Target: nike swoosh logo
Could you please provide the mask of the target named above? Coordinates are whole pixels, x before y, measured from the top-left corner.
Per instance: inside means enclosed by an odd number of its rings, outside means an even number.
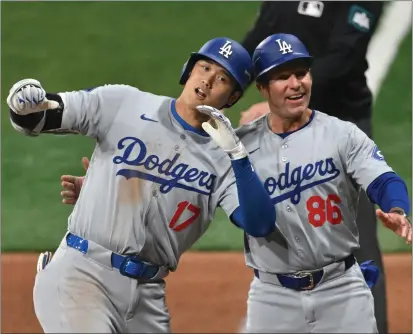
[[[249,150],[248,149],[248,153],[250,153],[250,154],[258,150],[260,148],[258,147],[254,148],[253,148]]]
[[[158,122],[158,121],[147,117],[147,116],[144,115],[146,114],[142,114],[140,117],[142,120],[154,122]]]

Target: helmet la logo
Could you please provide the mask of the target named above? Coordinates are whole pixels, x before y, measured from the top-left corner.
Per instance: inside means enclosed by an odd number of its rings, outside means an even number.
[[[283,40],[281,43],[281,39],[277,39],[276,41],[278,44],[280,48],[279,51],[283,53],[281,54],[291,53],[293,52],[291,44],[289,44],[285,41]]]
[[[226,42],[220,49],[219,55],[220,54],[224,56],[224,57],[228,59],[232,54],[232,48],[231,41],[226,41]]]

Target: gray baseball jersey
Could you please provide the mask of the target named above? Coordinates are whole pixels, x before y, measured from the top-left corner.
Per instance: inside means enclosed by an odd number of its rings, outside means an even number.
[[[288,273],[319,268],[350,255],[354,249],[359,247],[356,220],[357,201],[359,186],[366,190],[372,181],[382,174],[393,170],[386,163],[377,146],[358,128],[350,122],[345,122],[318,111],[314,111],[307,125],[285,137],[273,133],[268,127],[267,116],[236,130],[239,136],[249,152],[252,163],[276,207],[276,229],[269,237],[263,238],[246,237],[246,246],[245,250],[247,265],[265,272],[280,273]]]
[[[72,129],[88,136],[96,138],[97,142],[79,199],[69,219],[69,230],[75,234],[93,241],[114,252],[122,254],[139,254],[142,259],[175,270],[181,254],[192,246],[203,234],[209,226],[217,206],[221,206],[229,216],[239,204],[234,176],[228,156],[202,131],[195,133],[184,128],[181,119],[174,109],[174,100],[168,97],[154,95],[126,85],[108,85],[89,91],[61,93],[65,107],[62,124],[62,128]]]

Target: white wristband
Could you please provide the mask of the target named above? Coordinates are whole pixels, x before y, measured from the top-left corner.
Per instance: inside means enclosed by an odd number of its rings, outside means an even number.
[[[239,141],[236,147],[230,150],[227,150],[225,151],[229,156],[231,160],[238,160],[244,158],[248,156],[248,153],[245,148],[241,141]]]

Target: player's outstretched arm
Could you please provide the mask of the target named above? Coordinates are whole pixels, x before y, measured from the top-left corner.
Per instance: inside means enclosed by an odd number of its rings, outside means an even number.
[[[10,90],[7,100],[10,110],[10,119],[13,126],[16,130],[30,136],[37,136],[42,133],[51,133],[55,134],[70,133],[78,133],[95,138],[101,138],[107,133],[114,119],[125,96],[130,93],[133,88],[125,85],[106,85],[92,90],[67,92],[63,93],[46,93],[39,81],[34,79],[24,79],[14,84]]]
[[[84,180],[84,176],[62,175],[61,178],[61,183],[63,190],[61,191],[62,203],[72,205],[76,204],[82,188]],[[82,164],[86,172],[89,167],[89,162],[88,158],[84,157],[82,159]]]
[[[406,244],[411,244],[412,238],[412,234],[411,225],[407,218],[410,211],[410,203],[407,188],[405,183],[392,169],[386,162],[384,157],[375,143],[363,132],[352,123],[342,123],[341,128],[347,129],[343,133],[347,138],[340,141],[339,148],[340,146],[347,174],[360,186],[365,190],[371,202],[378,205],[381,208],[375,213],[385,226],[406,240]]]
[[[271,201],[271,199],[252,167],[249,160],[247,151],[235,133],[228,118],[227,118],[218,110],[209,106],[198,106],[197,109],[201,112],[211,117],[210,121],[202,124],[203,128],[212,138],[230,157],[235,176],[238,195],[239,205],[231,215],[230,219],[237,225],[250,235],[256,237],[264,237],[271,233],[275,227],[275,208]]]

